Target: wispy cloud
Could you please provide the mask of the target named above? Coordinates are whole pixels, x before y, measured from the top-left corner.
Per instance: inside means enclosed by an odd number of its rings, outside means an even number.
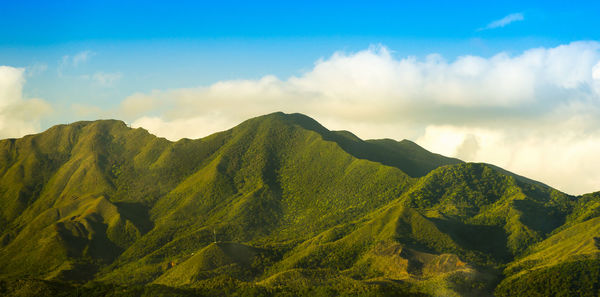
[[[26,68],[26,76],[29,77],[35,76],[43,73],[48,69],[48,65],[45,63],[35,63],[27,67]]]
[[[114,73],[96,72],[91,78],[92,78],[92,80],[99,84],[103,86],[111,86],[115,83],[122,78],[122,74],[119,72]]]
[[[501,19],[493,21],[486,26],[482,28],[479,28],[478,31],[479,31],[498,28],[504,27],[514,22],[521,21],[525,20],[524,19],[524,15],[521,13],[513,13],[508,15]]]
[[[83,51],[76,54],[72,57],[72,62],[73,66],[77,67],[80,63],[83,63],[89,60],[95,53],[89,50],[85,50],[87,51]]]
[[[65,70],[71,67],[75,68],[82,64],[83,64],[90,60],[96,53],[90,50],[86,50],[77,53],[73,55],[64,55],[61,59],[58,66],[57,70],[58,76],[62,77]]]
[[[91,57],[95,55],[95,53],[89,50],[85,50],[77,53],[73,55],[64,55],[61,60],[61,66],[65,67],[67,66],[71,66],[76,67],[83,63],[87,62]]]

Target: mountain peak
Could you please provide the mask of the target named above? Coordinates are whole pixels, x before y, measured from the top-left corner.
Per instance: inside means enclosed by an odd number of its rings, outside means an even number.
[[[239,126],[242,126],[254,123],[269,124],[287,124],[296,125],[300,127],[305,129],[314,131],[318,133],[325,133],[329,131],[314,119],[306,115],[299,113],[292,113],[288,114],[281,112],[272,113],[252,118],[241,123]]]
[[[60,124],[50,127],[47,131],[54,129],[63,129],[67,127],[77,129],[81,129],[92,126],[99,127],[104,127],[127,128],[128,126],[124,121],[115,119],[100,119],[96,120],[88,121],[90,120],[77,121],[65,124]]]
[[[233,129],[243,130],[251,125],[256,127],[261,126],[275,127],[283,125],[291,125],[298,128],[311,131],[320,135],[323,140],[335,143],[346,152],[359,159],[364,159],[400,169],[404,172],[413,177],[418,177],[423,176],[432,170],[440,166],[461,163],[462,161],[429,152],[415,143],[408,140],[403,140],[399,142],[391,139],[371,140],[364,141],[349,131],[330,131],[312,118],[306,115],[298,113],[287,114],[282,112],[276,112],[247,120]]]

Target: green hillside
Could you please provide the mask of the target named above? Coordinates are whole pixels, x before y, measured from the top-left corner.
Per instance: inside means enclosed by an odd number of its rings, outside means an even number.
[[[245,121],[234,128],[200,139],[171,142],[112,119],[55,126],[40,134],[0,141],[0,294],[10,296],[35,296],[41,287],[48,296],[148,296],[204,296],[227,295],[250,296],[395,296],[418,295],[473,296],[526,294],[532,276],[541,284],[556,276],[556,267],[577,267],[571,263],[585,263],[584,267],[596,267],[600,205],[598,193],[574,197],[488,164],[468,163],[432,153],[407,140],[362,140],[347,131],[329,131],[314,120],[301,114],[274,113]],[[598,282],[586,281],[573,286],[597,286]]]

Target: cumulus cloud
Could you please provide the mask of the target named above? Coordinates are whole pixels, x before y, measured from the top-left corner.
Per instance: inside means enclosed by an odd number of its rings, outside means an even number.
[[[313,68],[305,73],[284,80],[270,75],[256,80],[231,80],[200,87],[138,93],[127,98],[122,102],[119,114],[137,126],[142,126],[156,134],[174,140],[184,137],[196,138],[229,128],[250,117],[277,111],[306,113],[332,129],[348,129],[365,138],[411,138],[432,151],[473,161],[490,162],[573,193],[600,190],[600,154],[594,154],[600,145],[600,103],[600,42],[575,42],[551,48],[534,48],[515,55],[500,53],[491,57],[462,56],[450,61],[435,53],[424,58],[396,57],[386,47],[378,46],[354,53],[339,52],[316,62]]]
[[[521,21],[525,20],[524,19],[524,15],[521,13],[513,13],[506,16],[501,19],[490,22],[486,27],[482,28],[479,29],[479,31],[483,30],[499,28],[503,27],[514,22]]]
[[[22,89],[25,82],[25,69],[6,66],[0,66],[0,139],[15,137],[20,137],[24,135],[39,132],[39,119],[50,112],[51,108],[49,104],[40,99],[34,98],[24,99]]]

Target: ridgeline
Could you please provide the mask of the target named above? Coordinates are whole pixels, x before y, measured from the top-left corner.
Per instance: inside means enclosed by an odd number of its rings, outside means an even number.
[[[600,292],[600,193],[575,197],[488,164],[466,162],[432,153],[407,140],[362,140],[347,131],[329,131],[314,120],[301,114],[274,113],[245,121],[234,128],[195,140],[184,139],[174,142],[151,135],[143,129],[130,129],[122,121],[104,120],[55,126],[40,134],[0,141],[0,296],[447,296],[597,296]]]

